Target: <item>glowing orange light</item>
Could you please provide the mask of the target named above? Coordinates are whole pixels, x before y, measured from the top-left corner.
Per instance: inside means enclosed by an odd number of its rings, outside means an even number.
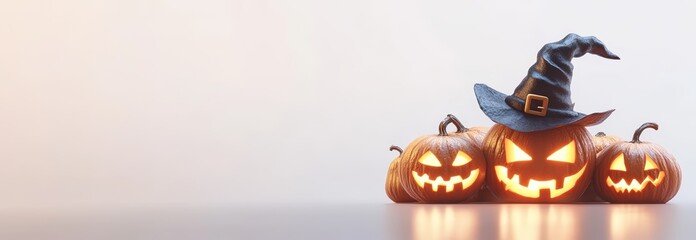
[[[429,151],[425,153],[418,161],[422,164],[429,166],[437,167],[441,167],[441,164],[438,158],[430,151]]]
[[[522,161],[531,161],[532,157],[525,152],[512,141],[506,138],[505,140],[505,144],[506,160],[508,163]]]
[[[435,180],[430,179],[428,174],[419,175],[416,171],[412,171],[412,175],[417,184],[422,188],[425,188],[425,183],[429,183],[432,187],[432,191],[437,192],[439,186],[445,186],[447,192],[452,192],[454,189],[454,185],[460,183],[462,184],[462,189],[466,189],[472,185],[478,177],[479,173],[479,168],[471,171],[469,177],[464,179],[459,175],[450,177],[449,181],[445,181],[442,176],[438,176]]]
[[[467,154],[461,151],[459,151],[452,164],[452,166],[462,166],[472,161],[472,158]]]
[[[557,197],[573,189],[578,179],[583,175],[587,165],[586,163],[578,172],[570,176],[565,177],[563,180],[563,187],[559,189],[556,188],[556,179],[542,181],[530,179],[528,186],[524,186],[520,184],[519,175],[515,174],[512,178],[508,178],[508,169],[503,166],[495,166],[495,170],[498,180],[506,185],[506,190],[510,191],[525,197],[532,198],[540,198],[540,189],[549,189],[551,198]]]
[[[653,177],[648,176],[640,182],[634,178],[629,184],[625,179],[622,179],[618,182],[614,182],[611,177],[607,177],[607,185],[614,188],[616,192],[641,192],[650,182],[655,186],[659,186],[664,179],[665,175],[664,171],[661,171],[656,179],[651,178]]]
[[[570,163],[574,163],[575,161],[576,145],[574,140],[569,143],[549,156],[546,160],[563,162]]]
[[[644,170],[648,170],[657,169],[657,166],[653,159],[648,155],[646,153],[645,159],[646,157],[646,161],[645,165]]]
[[[610,166],[610,170],[623,171],[625,172],[626,170],[624,158],[624,154],[621,154],[615,158]]]

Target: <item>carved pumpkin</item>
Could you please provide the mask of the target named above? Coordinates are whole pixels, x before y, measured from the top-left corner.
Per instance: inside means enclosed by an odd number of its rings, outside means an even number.
[[[595,160],[595,153],[592,138],[588,131],[583,126],[575,125],[568,125],[547,130],[528,132],[519,132],[500,124],[496,124],[491,129],[484,141],[483,149],[487,162],[488,175],[487,186],[500,200],[514,202],[566,202],[576,200],[586,189],[590,182]]]
[[[388,170],[387,175],[385,186],[386,193],[389,198],[393,201],[397,203],[410,202],[415,202],[415,199],[409,196],[402,186],[400,180],[398,172],[398,164],[400,160],[401,155],[403,151],[400,147],[396,146],[391,146],[389,149],[392,151],[396,150],[401,154],[391,162]]]
[[[607,135],[603,132],[598,132],[593,138],[595,149],[597,154],[606,147],[612,144],[623,141],[620,137]]]
[[[635,131],[632,141],[616,143],[608,147],[599,154],[597,167],[594,178],[594,186],[599,196],[612,203],[665,203],[674,197],[679,189],[681,181],[681,171],[676,159],[661,146],[657,144],[640,141],[640,134],[647,128],[659,129],[656,123],[645,123]]]
[[[468,134],[448,134],[446,130],[447,126],[455,122],[452,117],[449,116],[439,124],[439,134],[422,136],[410,143],[403,153],[399,162],[399,171],[401,183],[408,194],[419,202],[426,203],[442,203],[459,202],[469,200],[478,192],[485,179],[486,165],[480,148],[475,139]]]

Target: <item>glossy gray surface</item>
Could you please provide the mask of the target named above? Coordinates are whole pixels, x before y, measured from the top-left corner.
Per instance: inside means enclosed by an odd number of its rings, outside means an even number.
[[[467,204],[445,205],[395,204],[347,204],[343,205],[297,205],[241,206],[229,209],[124,211],[71,213],[3,214],[0,221],[0,239],[693,239],[694,230],[689,221],[696,207],[672,204],[660,205],[563,204]]]

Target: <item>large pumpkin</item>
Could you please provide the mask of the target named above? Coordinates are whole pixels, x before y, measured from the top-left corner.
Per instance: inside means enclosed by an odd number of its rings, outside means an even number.
[[[454,123],[453,118],[449,116],[439,124],[439,134],[422,136],[410,143],[403,153],[399,162],[399,171],[401,183],[408,194],[419,202],[424,203],[444,203],[459,202],[470,200],[479,190],[485,179],[486,165],[480,148],[475,139],[467,134],[448,134],[446,130],[448,125]]]
[[[599,154],[597,167],[594,178],[594,185],[600,197],[610,202],[617,203],[665,203],[674,197],[680,188],[681,178],[681,171],[676,159],[661,146],[657,144],[640,141],[640,134],[647,128],[659,129],[656,123],[645,123],[635,131],[632,141],[616,143],[606,148]]]
[[[415,202],[415,199],[409,196],[402,186],[400,180],[398,172],[398,164],[400,160],[401,154],[403,151],[400,147],[396,146],[391,146],[389,149],[392,151],[398,151],[400,155],[395,158],[390,164],[387,174],[385,186],[385,190],[388,197],[393,201],[397,203],[410,202]]]
[[[484,140],[483,147],[484,154],[488,163],[487,167],[488,175],[487,186],[501,201],[518,202],[566,202],[576,200],[586,189],[590,182],[595,160],[595,152],[592,137],[584,126],[574,125],[568,125],[546,130],[529,132],[519,132],[500,124],[496,124],[491,129]]]

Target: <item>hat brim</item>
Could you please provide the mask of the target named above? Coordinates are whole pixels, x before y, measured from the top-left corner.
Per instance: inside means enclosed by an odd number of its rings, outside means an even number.
[[[577,112],[577,116],[569,117],[552,117],[550,116],[542,117],[526,114],[511,107],[504,101],[507,95],[489,87],[484,84],[475,84],[474,90],[479,106],[490,119],[495,122],[506,126],[520,132],[529,132],[545,130],[560,127],[565,125],[574,124],[584,126],[590,126],[598,124],[602,122],[610,116],[614,109],[603,112],[593,113],[588,115]]]

